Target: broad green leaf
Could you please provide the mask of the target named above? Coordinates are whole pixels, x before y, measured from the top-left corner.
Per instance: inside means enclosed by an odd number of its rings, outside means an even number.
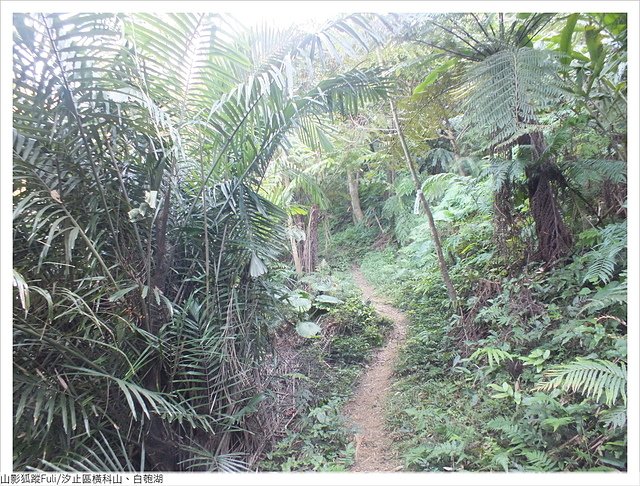
[[[344,303],[343,301],[335,297],[328,295],[323,294],[316,296],[315,301],[318,302],[332,304],[340,304]]]
[[[319,282],[314,284],[313,285],[313,286],[317,291],[324,292],[330,291],[333,287],[332,283],[326,282]]]
[[[413,95],[418,95],[424,93],[426,90],[426,88],[433,84],[441,74],[453,66],[457,61],[456,59],[451,59],[440,66],[432,70],[421,83],[414,88]]]
[[[572,58],[585,62],[589,62],[590,60],[588,57],[577,51],[573,50],[569,52]]]
[[[296,324],[296,330],[299,335],[306,338],[311,338],[317,336],[321,332],[321,328],[317,323],[309,321],[304,321]]]
[[[299,311],[304,312],[310,310],[311,306],[311,300],[303,297],[297,294],[292,294],[288,300],[291,305]]]

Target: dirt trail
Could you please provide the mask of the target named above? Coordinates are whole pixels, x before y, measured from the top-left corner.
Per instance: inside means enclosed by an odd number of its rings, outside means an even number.
[[[365,279],[359,269],[353,268],[352,273],[355,282],[363,292],[363,297],[370,301],[379,314],[392,320],[394,325],[386,344],[375,356],[361,379],[352,399],[345,406],[346,421],[356,429],[356,453],[355,462],[351,470],[355,472],[388,471],[400,471],[403,465],[393,453],[388,433],[384,427],[384,406],[392,381],[393,366],[400,346],[406,337],[407,318],[401,311],[386,303],[376,294],[373,288]]]

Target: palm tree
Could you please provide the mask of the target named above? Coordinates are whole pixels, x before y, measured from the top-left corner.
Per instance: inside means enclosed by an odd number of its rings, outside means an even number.
[[[278,312],[264,275],[284,246],[283,211],[258,193],[267,168],[291,132],[313,133],[314,119],[330,111],[352,112],[368,100],[384,96],[388,86],[377,70],[326,71],[320,81],[312,84],[299,70],[305,63],[358,44],[368,45],[376,36],[359,15],[329,23],[313,35],[292,30],[244,29],[227,16],[206,14],[136,15],[90,14],[16,15],[14,26],[14,280],[17,292],[14,304],[14,468],[145,470],[235,470],[247,467],[256,440],[245,429],[262,396],[256,386],[268,325]]]

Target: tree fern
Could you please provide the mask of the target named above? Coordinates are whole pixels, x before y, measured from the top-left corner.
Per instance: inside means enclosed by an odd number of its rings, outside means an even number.
[[[593,400],[598,401],[604,396],[604,403],[611,408],[620,399],[626,404],[627,370],[625,362],[615,363],[600,359],[594,359],[576,358],[573,362],[559,366],[544,373],[545,377],[550,380],[540,383],[536,386],[536,390],[548,391],[558,387],[569,392],[578,392]]]
[[[470,69],[465,90],[465,105],[464,130],[468,138],[486,140],[488,145],[497,146],[514,142],[520,135],[542,129],[538,124],[537,113],[557,103],[559,98],[563,96],[559,79],[556,73],[555,60],[549,52],[528,48],[514,48],[505,49],[488,57]]]

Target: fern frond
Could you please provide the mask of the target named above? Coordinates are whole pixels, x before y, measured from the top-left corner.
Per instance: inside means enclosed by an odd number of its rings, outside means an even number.
[[[506,183],[513,183],[524,179],[525,171],[525,161],[520,158],[515,158],[507,160],[496,158],[492,158],[490,161],[492,165],[487,169],[485,173],[493,177],[493,188],[495,192],[499,192]]]
[[[627,161],[599,159],[586,159],[568,162],[563,169],[566,178],[579,186],[583,186],[587,184],[593,184],[605,181],[610,181],[616,183],[625,183],[627,180]]]
[[[558,469],[558,465],[557,461],[552,458],[546,453],[544,451],[536,450],[524,450],[523,453],[527,459],[532,469],[536,471],[550,471]]]
[[[622,406],[618,406],[608,410],[604,411],[600,416],[600,422],[606,426],[613,430],[618,429],[623,429],[627,422],[627,412],[626,407]]]
[[[508,418],[503,416],[498,416],[487,423],[487,426],[491,429],[502,432],[509,440],[511,445],[518,447],[542,446],[544,442],[538,433],[530,427],[524,427]]]
[[[627,230],[626,223],[610,224],[601,230],[599,235],[601,242],[591,251],[585,256],[588,266],[586,273],[583,279],[583,283],[587,281],[601,281],[606,284],[611,280],[614,274],[616,265],[619,259],[619,254],[626,250],[627,244]]]
[[[488,141],[488,145],[499,146],[513,142],[520,135],[540,129],[537,122],[537,113],[553,105],[564,95],[555,65],[555,59],[551,53],[541,50],[521,47],[504,49],[488,57],[473,67],[469,72],[465,89],[460,93],[466,96],[466,106],[463,131],[469,139]]]
[[[620,398],[626,404],[627,371],[625,362],[618,364],[600,359],[594,359],[576,358],[575,361],[545,372],[544,376],[552,380],[540,383],[533,389],[539,391],[549,391],[556,388],[560,388],[568,392],[578,392],[598,402],[604,394],[605,404],[611,408]]]
[[[628,300],[628,293],[626,277],[625,280],[621,282],[614,281],[609,283],[597,291],[581,309],[579,313],[580,314],[602,310],[618,304],[626,304]]]
[[[434,201],[441,197],[453,186],[460,185],[469,180],[469,178],[450,173],[445,172],[429,176],[425,179],[422,185],[422,192],[429,201]]]

